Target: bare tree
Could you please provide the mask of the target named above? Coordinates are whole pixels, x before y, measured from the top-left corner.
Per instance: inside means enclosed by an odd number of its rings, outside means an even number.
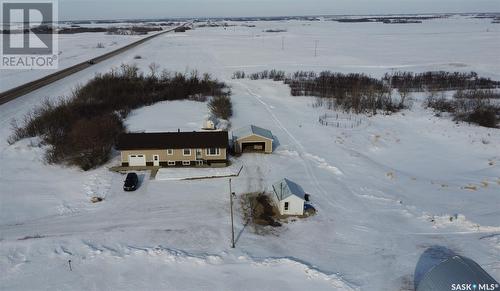
[[[161,66],[156,63],[151,63],[148,67],[150,71],[150,77],[152,78],[156,77],[157,74],[160,68],[160,67]]]

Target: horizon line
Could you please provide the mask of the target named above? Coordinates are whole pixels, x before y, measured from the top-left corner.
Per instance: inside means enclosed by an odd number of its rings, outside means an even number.
[[[157,20],[161,21],[168,20],[181,20],[208,19],[225,19],[229,20],[238,18],[238,19],[275,18],[298,17],[316,17],[349,16],[405,16],[428,15],[471,15],[475,14],[490,15],[500,14],[500,10],[499,12],[434,12],[412,13],[403,13],[361,14],[321,14],[299,15],[283,15],[261,16],[191,16],[179,16],[157,17],[135,18],[120,18],[98,19],[74,19],[60,20],[57,22],[68,21],[66,22],[83,21],[153,21]]]

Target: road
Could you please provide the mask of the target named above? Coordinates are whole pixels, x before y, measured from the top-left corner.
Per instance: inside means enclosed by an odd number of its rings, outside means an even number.
[[[75,73],[83,70],[91,66],[120,54],[145,42],[166,33],[171,32],[180,27],[186,26],[191,23],[185,23],[181,25],[144,38],[135,42],[110,52],[75,65],[38,79],[11,89],[4,92],[0,93],[0,105],[1,105],[34,91],[47,85],[57,81]]]

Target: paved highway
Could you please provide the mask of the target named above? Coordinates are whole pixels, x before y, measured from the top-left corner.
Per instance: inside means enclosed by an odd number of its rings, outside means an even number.
[[[8,90],[4,92],[0,93],[0,105],[1,105],[38,89],[75,73],[83,70],[93,65],[108,59],[124,52],[154,38],[169,32],[171,32],[180,27],[188,25],[190,23],[185,23],[177,27],[149,36],[120,48],[105,54],[86,61],[56,72],[41,78]]]

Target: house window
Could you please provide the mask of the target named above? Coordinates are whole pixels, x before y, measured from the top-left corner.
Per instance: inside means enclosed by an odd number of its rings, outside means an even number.
[[[167,149],[167,155],[173,155],[174,154],[174,150],[172,149]]]
[[[207,148],[207,155],[210,156],[219,156],[220,154],[220,148]]]
[[[289,210],[289,202],[285,202],[284,206],[284,210],[287,211]]]
[[[183,155],[186,156],[190,156],[191,154],[191,149],[183,149]]]
[[[176,162],[174,161],[169,161],[167,162],[168,166],[175,166],[176,164]]]
[[[184,161],[181,163],[185,166],[189,166],[190,165],[190,161]]]

